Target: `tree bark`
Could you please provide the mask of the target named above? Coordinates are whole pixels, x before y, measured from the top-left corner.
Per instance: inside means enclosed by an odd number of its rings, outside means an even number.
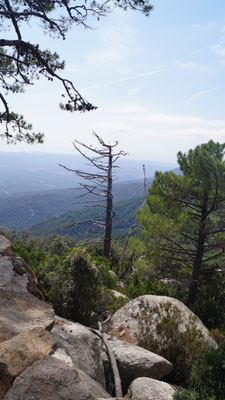
[[[109,259],[110,255],[111,242],[112,236],[112,221],[113,213],[112,208],[113,204],[112,185],[112,163],[113,159],[112,154],[112,150],[111,146],[109,146],[108,167],[108,177],[107,194],[106,215],[105,232],[104,239],[104,243],[103,256]]]
[[[200,226],[197,245],[196,250],[196,254],[193,266],[192,272],[192,276],[191,281],[189,287],[189,291],[187,301],[187,306],[194,304],[197,298],[197,294],[198,290],[203,257],[204,253],[204,246],[206,238],[206,231],[207,209],[207,203],[208,197],[206,192],[205,196],[204,201],[202,208]]]

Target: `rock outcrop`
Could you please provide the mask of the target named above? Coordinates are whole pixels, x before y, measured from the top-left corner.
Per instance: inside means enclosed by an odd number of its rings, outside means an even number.
[[[114,313],[110,322],[110,330],[118,330],[121,325],[126,327],[129,331],[137,340],[137,344],[139,343],[141,334],[141,323],[142,315],[151,326],[151,332],[155,338],[159,337],[159,332],[156,331],[156,328],[165,314],[165,310],[164,306],[168,305],[175,306],[180,314],[180,322],[178,328],[180,332],[185,332],[190,322],[191,321],[196,328],[201,334],[206,346],[217,347],[216,343],[210,335],[208,330],[200,320],[200,319],[193,314],[181,301],[167,296],[143,295],[129,302],[123,307]],[[154,311],[155,307],[159,307],[159,314]]]
[[[58,344],[69,354],[73,362],[77,367],[83,371],[100,384],[105,388],[106,385],[105,380],[103,364],[101,357],[100,349],[100,345],[98,337],[87,328],[80,324],[71,322],[59,317],[56,317],[56,322],[52,331],[52,333],[56,339]]]
[[[136,378],[132,383],[129,388],[128,393],[128,398],[132,400],[173,400],[173,394],[175,393],[175,389],[170,385],[167,383],[149,378]]]
[[[168,361],[164,358],[160,356],[142,348],[136,345],[132,344],[119,340],[112,336],[108,336],[108,341],[115,355],[117,361],[122,383],[123,388],[123,392],[126,393],[129,386],[133,380],[139,377],[150,377],[156,379],[160,379],[169,374],[173,370],[173,365]],[[110,374],[111,370],[108,358],[106,353],[104,347],[102,349],[104,364],[106,375]]]
[[[16,377],[37,360],[41,359],[53,352],[56,348],[56,343],[53,336],[47,331],[41,328],[35,328],[35,329],[19,335],[10,340],[5,341],[0,344],[0,399],[3,399],[6,392],[9,388]]]
[[[0,236],[0,256],[8,256],[12,255],[11,245],[9,240],[3,236],[1,234]]]
[[[108,355],[100,338],[83,325],[55,316],[51,305],[44,301],[45,297],[31,268],[19,257],[12,253],[9,241],[0,236],[0,400],[96,400],[111,399],[114,394],[114,387],[109,385],[113,380]],[[167,383],[155,380],[163,378],[170,373],[173,367],[169,361],[138,346],[140,330],[140,317],[142,313],[152,320],[153,328],[161,319],[160,313],[154,313],[154,307],[170,303],[178,308],[182,317],[179,328],[183,333],[191,317],[208,346],[216,346],[208,331],[197,317],[182,303],[175,299],[167,297],[146,295],[131,301],[113,315],[110,324],[111,334],[107,337],[116,358],[122,382],[124,396],[129,386],[128,396],[132,400],[172,400],[174,389]],[[155,335],[160,333],[155,331]]]
[[[35,274],[22,258],[12,254],[9,256],[0,256],[0,289],[22,293],[29,293],[35,296],[41,300],[45,300],[45,295],[38,283]],[[10,253],[8,249],[6,253]]]
[[[35,327],[41,327],[44,329],[51,330],[55,322],[55,318],[52,306],[38,299],[31,294],[11,291],[0,289],[0,343],[6,340],[8,340],[21,333],[27,332]]]
[[[95,400],[95,397],[90,392],[86,384],[81,379],[77,371],[66,363],[52,356],[49,356],[35,362],[17,377],[14,382],[13,385],[6,395],[4,400],[49,400]]]

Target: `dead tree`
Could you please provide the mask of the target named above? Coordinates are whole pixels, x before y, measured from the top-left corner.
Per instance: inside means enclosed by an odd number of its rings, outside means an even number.
[[[87,202],[80,202],[85,204],[86,207],[94,207],[98,206],[105,207],[106,211],[105,217],[101,218],[89,219],[72,223],[69,227],[77,225],[86,222],[91,222],[95,226],[100,227],[104,229],[103,248],[103,256],[109,259],[112,236],[112,223],[114,215],[113,208],[113,200],[112,187],[114,176],[113,171],[115,168],[119,168],[115,163],[119,158],[121,156],[126,156],[127,153],[123,151],[114,152],[114,149],[118,144],[117,140],[113,145],[105,143],[101,137],[94,132],[93,133],[94,137],[96,138],[101,146],[101,148],[93,148],[90,144],[89,146],[76,140],[73,143],[76,150],[88,161],[88,165],[95,168],[97,172],[86,172],[81,170],[71,169],[61,165],[60,166],[82,178],[83,182],[79,183],[80,187],[85,191],[78,197],[83,197],[87,195],[91,195]],[[104,199],[94,200],[92,196],[97,196]],[[85,153],[84,150],[88,150],[90,156]]]
[[[134,254],[131,255],[127,268],[119,275],[120,269],[121,269],[122,263],[124,259],[127,248],[129,241],[129,240],[132,235],[134,231],[139,225],[136,216],[136,220],[135,222],[130,229],[130,231],[129,231],[124,245],[122,251],[117,267],[116,274],[120,276],[119,277],[119,279],[121,279],[130,271],[132,271],[133,264],[134,258]],[[146,202],[147,191],[147,187],[146,172],[145,165],[143,165],[144,183],[144,189],[145,197],[144,201],[140,207],[139,206],[139,210],[143,208]]]

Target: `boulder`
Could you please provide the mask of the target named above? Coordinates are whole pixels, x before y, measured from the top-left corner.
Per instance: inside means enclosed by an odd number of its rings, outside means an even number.
[[[173,400],[173,396],[175,392],[175,390],[172,386],[167,383],[149,378],[140,377],[140,378],[135,379],[130,386],[128,392],[128,398],[132,400]]]
[[[103,364],[101,357],[100,348],[100,342],[97,336],[84,326],[80,324],[69,321],[57,316],[55,325],[52,331],[52,333],[57,341],[57,342],[66,352],[71,358],[75,366],[76,366],[83,371],[100,384],[101,384],[104,389],[106,385],[105,380]]]
[[[210,335],[208,330],[200,320],[200,319],[193,314],[181,301],[167,296],[144,295],[132,300],[123,307],[114,313],[110,322],[110,329],[116,331],[122,326],[126,327],[129,330],[130,334],[137,338],[137,345],[140,341],[141,331],[144,323],[142,319],[143,315],[151,328],[151,333],[156,340],[161,340],[160,333],[156,331],[157,326],[165,314],[165,308],[168,304],[175,307],[180,314],[180,322],[178,328],[180,332],[185,332],[191,322],[201,334],[206,346],[209,347],[211,346],[216,347],[216,343]],[[157,306],[161,313],[154,312]]]
[[[152,377],[150,378],[160,379],[171,372],[173,368],[172,364],[164,358],[140,347],[134,344],[127,343],[123,341],[119,340],[114,337],[108,335],[108,341],[111,347],[116,358],[122,382],[123,392],[126,393],[129,386],[133,380],[139,377]],[[106,373],[111,370],[107,356],[103,348],[103,357],[105,369]]]
[[[83,371],[79,369],[79,368],[75,366],[71,358],[62,347],[56,350],[56,352],[52,356],[66,363],[77,371],[81,379],[87,386],[91,394],[96,397],[106,398],[110,398],[112,396],[106,392],[102,386]]]
[[[40,359],[50,354],[56,348],[56,343],[52,335],[47,331],[41,328],[36,328],[28,332],[18,335],[12,339],[4,342],[0,344],[0,399],[3,399],[5,393],[9,388],[15,378],[23,371],[35,361]]]
[[[37,281],[35,274],[32,270],[25,262],[21,257],[15,255],[8,257],[0,257],[0,289],[24,293],[30,293],[42,300],[44,300],[45,296]]]
[[[0,256],[9,256],[13,254],[12,250],[11,249],[11,245],[9,240],[2,235],[0,235]]]
[[[94,400],[96,399],[90,392],[86,384],[81,379],[77,371],[65,362],[56,358],[57,357],[48,356],[47,357],[35,362],[16,378],[11,388],[7,393],[4,400],[44,400],[60,400],[64,399],[69,400]]]
[[[11,291],[0,289],[0,343],[6,340],[8,340],[21,333],[23,333],[36,327],[41,327],[50,331],[53,327],[55,318],[52,306],[38,299],[30,294]]]

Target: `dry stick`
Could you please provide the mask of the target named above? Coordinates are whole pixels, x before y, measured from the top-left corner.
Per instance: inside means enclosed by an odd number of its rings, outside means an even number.
[[[116,397],[121,398],[123,397],[122,391],[121,380],[117,364],[115,356],[111,347],[109,343],[108,342],[107,336],[106,334],[92,328],[87,328],[99,337],[103,342],[105,346],[108,353],[109,359],[111,366],[113,374],[115,386],[115,391]]]
[[[136,221],[134,225],[131,228],[128,234],[123,248],[119,262],[117,267],[116,274],[118,275],[121,268],[122,264],[125,254],[128,244],[130,238],[134,230],[135,230],[138,225],[137,218]],[[143,165],[144,181],[144,185],[145,199],[143,203],[139,208],[140,209],[142,209],[146,202],[147,189],[146,178],[146,171],[144,163]]]

